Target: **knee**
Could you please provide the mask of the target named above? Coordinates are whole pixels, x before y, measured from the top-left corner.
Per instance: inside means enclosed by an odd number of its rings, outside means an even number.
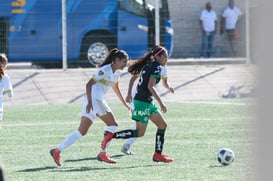
[[[167,124],[165,122],[161,124],[158,128],[161,129],[167,129]]]
[[[138,133],[138,137],[143,137],[144,135],[144,133]]]
[[[145,132],[146,131],[138,130],[137,133],[137,137],[141,137],[144,136]]]

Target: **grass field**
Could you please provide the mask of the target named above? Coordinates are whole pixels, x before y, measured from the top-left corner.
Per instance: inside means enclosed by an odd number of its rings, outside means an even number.
[[[253,101],[237,99],[233,100],[222,100],[202,102],[166,103],[169,111],[165,115],[168,125],[165,139],[164,152],[175,160],[168,164],[152,162],[156,127],[150,122],[145,136],[140,139],[131,147],[136,154],[128,156],[121,153],[120,149],[125,140],[113,140],[108,153],[119,163],[115,164],[102,163],[95,159],[102,139],[105,126],[98,118],[87,135],[70,147],[62,152],[63,167],[57,167],[49,154],[49,150],[58,145],[67,136],[78,127],[79,121],[78,113],[81,109],[81,104],[17,106],[6,106],[3,124],[0,130],[0,161],[4,166],[7,181],[30,180],[63,180],[76,180],[80,181],[89,180],[141,181],[148,180],[166,181],[179,180],[185,181],[198,180],[224,180],[231,181],[254,180],[255,170],[253,151],[255,139],[254,133],[255,129],[253,118],[249,112]],[[131,127],[133,123],[130,119],[129,113],[119,104],[110,104],[119,122],[119,130]],[[221,166],[216,159],[216,152],[223,147],[230,147],[235,153],[236,157],[234,162],[229,166]]]

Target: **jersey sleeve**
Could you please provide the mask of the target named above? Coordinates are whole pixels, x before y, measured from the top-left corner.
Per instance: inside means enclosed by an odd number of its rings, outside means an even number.
[[[93,79],[98,82],[99,81],[103,79],[104,79],[105,76],[107,76],[107,72],[105,68],[106,67],[101,67],[99,68],[95,71],[93,75]]]
[[[13,89],[10,79],[8,75],[6,75],[3,77],[3,81],[4,87],[3,94],[7,94],[10,98],[13,94]]]
[[[120,80],[120,79],[122,72],[121,71],[117,71],[116,74],[116,78],[115,83],[119,82]]]
[[[164,66],[162,66],[161,69],[161,78],[163,79],[167,79],[168,78],[168,74],[167,67],[166,65]]]

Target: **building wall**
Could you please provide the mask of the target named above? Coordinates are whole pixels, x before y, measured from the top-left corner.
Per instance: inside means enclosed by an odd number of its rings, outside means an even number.
[[[174,28],[174,47],[172,55],[173,58],[180,58],[199,57],[199,53],[201,40],[201,31],[199,25],[199,20],[201,11],[205,6],[206,0],[169,0],[169,5],[171,20],[173,24]],[[225,34],[221,35],[219,34],[220,26],[220,20],[223,9],[227,6],[229,0],[210,0],[212,7],[217,14],[218,22],[218,31],[215,37],[214,44],[214,57],[231,57],[232,53]],[[241,34],[240,38],[236,40],[235,48],[236,48],[238,57],[246,57],[246,37],[245,39],[246,31],[245,25],[246,19],[245,13],[246,11],[246,4],[245,0],[235,0],[236,4],[241,10],[243,14],[240,18],[238,22],[238,26]]]

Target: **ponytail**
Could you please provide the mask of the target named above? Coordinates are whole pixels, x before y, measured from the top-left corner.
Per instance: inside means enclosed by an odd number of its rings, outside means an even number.
[[[149,51],[148,52],[145,56],[139,59],[133,64],[128,67],[128,72],[134,75],[140,74],[141,71],[144,67],[146,65],[154,60],[157,56],[161,56],[165,51],[166,53],[166,49],[162,46],[156,45],[158,46],[155,46]]]
[[[101,67],[103,66],[111,63],[117,58],[123,59],[124,58],[128,60],[129,58],[128,54],[123,50],[120,50],[116,48],[113,48],[110,52],[107,57],[104,61],[104,62],[98,65],[97,67]]]

